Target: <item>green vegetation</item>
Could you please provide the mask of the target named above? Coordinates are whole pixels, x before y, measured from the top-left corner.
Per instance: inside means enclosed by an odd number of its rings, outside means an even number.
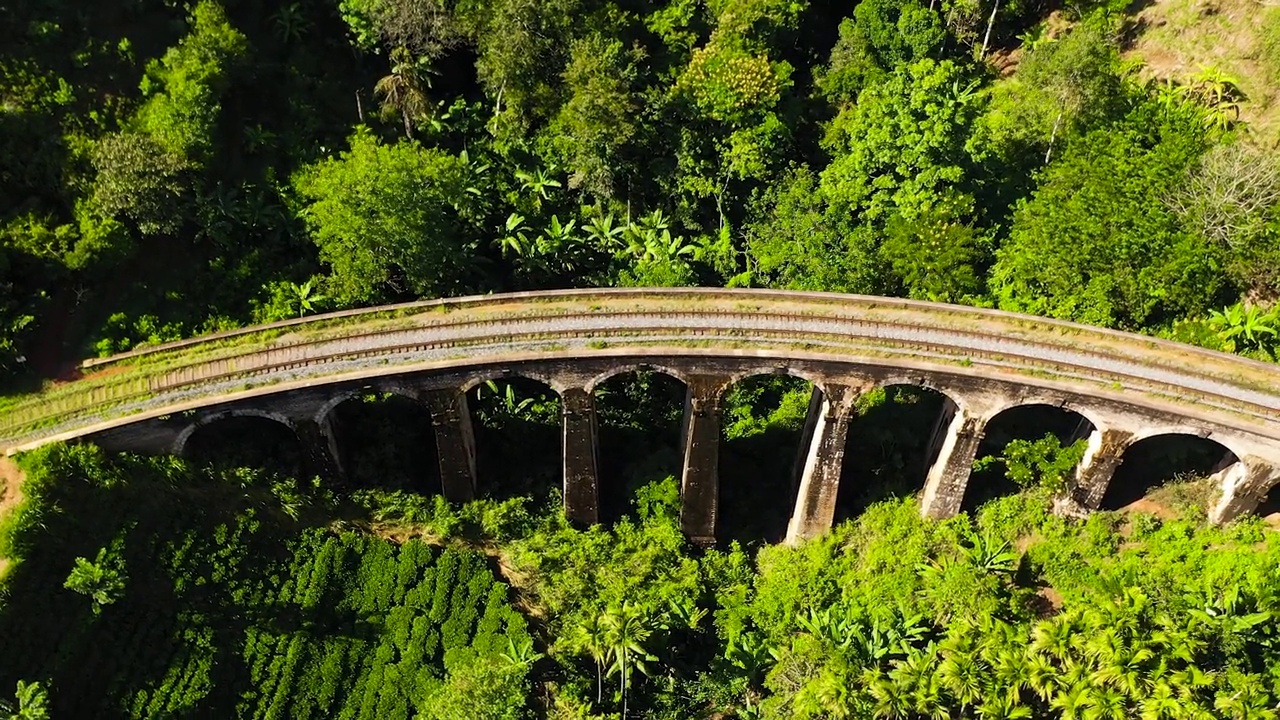
[[[787,0],[666,1],[345,0],[337,5],[301,0],[270,10],[236,0],[79,8],[42,0],[14,10],[15,39],[0,55],[0,372],[14,387],[29,387],[82,357],[325,310],[477,292],[599,285],[697,285],[766,286],[892,294],[1005,308],[1160,334],[1269,358],[1267,350],[1191,329],[1241,300],[1267,313],[1280,285],[1274,252],[1280,181],[1266,131],[1241,120],[1236,81],[1212,68],[1170,83],[1147,82],[1123,56],[1126,18],[1116,3],[1085,3],[1048,17],[1036,2],[865,0],[847,8]],[[1265,12],[1257,30],[1260,67],[1270,61],[1275,12]]]
[[[52,449],[25,459],[28,498],[7,533],[8,551],[22,560],[6,579],[0,617],[0,643],[5,657],[24,660],[4,665],[4,677],[41,678],[51,689],[54,716],[139,717],[208,715],[255,717],[403,717],[419,711],[431,718],[453,718],[447,707],[484,708],[482,717],[513,717],[525,706],[532,645],[525,618],[510,605],[510,587],[497,580],[486,556],[466,548],[435,548],[414,539],[397,545],[363,533],[310,523],[332,499],[282,478],[247,470],[204,471],[164,460],[109,459],[90,447]],[[112,545],[112,556],[91,562],[73,555],[104,541]],[[65,586],[92,601],[62,589],[67,567],[73,567]]]
[[[820,539],[797,547],[750,545],[698,552],[679,533],[675,481],[669,478],[637,488],[631,511],[610,527],[571,528],[553,503],[544,509],[526,497],[480,500],[460,508],[408,490],[334,491],[269,472],[107,456],[89,446],[50,448],[25,458],[27,500],[5,527],[5,553],[20,561],[1,587],[0,616],[1,683],[19,688],[16,708],[49,708],[50,716],[169,717],[672,718],[821,718],[1032,717],[1269,718],[1280,695],[1274,569],[1280,560],[1280,541],[1257,520],[1211,529],[1193,505],[1178,519],[1104,513],[1080,523],[1048,514],[1056,440],[1009,446],[1002,461],[1026,488],[943,523],[923,520],[912,496],[883,499]],[[79,553],[109,544],[130,576],[111,604],[97,604],[61,586],[67,570],[88,564]],[[1040,483],[1023,479],[1026,466],[1042,474]]]
[[[287,328],[227,337],[191,353],[120,363],[75,386],[52,386],[37,407],[13,394],[46,385],[85,357],[332,310],[494,291],[606,286],[775,287],[891,295],[1006,309],[1149,333],[1274,362],[1280,349],[1280,178],[1271,126],[1255,121],[1242,88],[1272,86],[1280,69],[1280,13],[1250,14],[1258,81],[1208,66],[1158,82],[1130,60],[1144,31],[1123,2],[1090,0],[1059,10],[1023,0],[863,0],[850,4],[786,0],[321,0],[92,3],[32,0],[5,9],[0,87],[0,424],[44,427],[97,401],[146,394],[150,378],[280,337]],[[1143,508],[1067,521],[1048,512],[1084,449],[1074,417],[1020,416],[988,431],[962,515],[940,523],[920,519],[914,499],[942,398],[920,388],[884,387],[858,400],[833,533],[797,547],[778,546],[795,495],[790,480],[811,389],[797,378],[745,379],[725,397],[719,549],[692,548],[679,530],[678,439],[684,388],[655,374],[611,379],[598,393],[604,525],[572,528],[558,508],[560,403],[551,389],[501,380],[472,390],[482,500],[454,508],[440,498],[428,418],[396,398],[361,396],[334,411],[347,477],[339,486],[304,476],[295,440],[242,419],[193,436],[190,460],[107,455],[91,446],[52,446],[23,457],[23,498],[0,522],[0,718],[358,718],[624,720],[863,718],[1274,719],[1280,706],[1280,539],[1259,519],[1208,528],[1203,474],[1222,450],[1149,444],[1121,467],[1110,506],[1123,507],[1149,489]],[[451,315],[444,305],[359,318],[384,327]],[[358,320],[335,317],[304,332],[331,337]],[[1111,342],[1083,333],[1054,335],[1064,346]]]

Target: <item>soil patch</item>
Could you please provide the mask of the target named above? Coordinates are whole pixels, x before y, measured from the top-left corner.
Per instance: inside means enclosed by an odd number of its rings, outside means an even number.
[[[23,498],[21,487],[25,480],[25,476],[19,467],[10,457],[0,456],[0,520],[2,520],[22,502]],[[4,577],[13,561],[0,555],[0,580]]]
[[[1154,515],[1162,520],[1173,520],[1179,518],[1179,513],[1171,508],[1148,497],[1143,497],[1121,508],[1121,511],[1127,514],[1145,513],[1146,514]]]
[[[1280,125],[1280,95],[1266,65],[1259,58],[1260,39],[1257,25],[1262,6],[1255,0],[1155,0],[1138,12],[1135,20],[1135,31],[1124,54],[1127,58],[1143,61],[1142,75],[1160,81],[1167,79],[1184,82],[1204,72],[1222,72],[1236,82],[1246,98],[1240,105],[1240,118],[1248,121],[1263,138],[1270,138]]]
[[[19,467],[11,458],[0,456],[0,520],[21,503],[23,496],[21,490],[21,485],[25,480],[25,476]]]

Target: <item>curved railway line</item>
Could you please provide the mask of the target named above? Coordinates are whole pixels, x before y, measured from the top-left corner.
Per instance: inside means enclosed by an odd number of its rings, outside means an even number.
[[[422,369],[450,369],[564,357],[671,355],[752,355],[782,363],[797,358],[860,365],[925,367],[981,377],[996,376],[1034,387],[1067,384],[1131,404],[1174,406],[1191,417],[1234,427],[1280,441],[1280,367],[1147,337],[996,311],[883,298],[769,291],[673,289],[570,291],[491,296],[350,311],[188,340],[82,364],[83,379],[49,387],[37,394],[0,400],[0,441],[9,453],[56,439],[65,439],[202,404],[217,404],[247,392],[285,391],[297,383],[315,384]]]

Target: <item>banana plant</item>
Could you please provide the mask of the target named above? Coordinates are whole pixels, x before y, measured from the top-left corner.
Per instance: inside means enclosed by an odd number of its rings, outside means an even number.
[[[1253,304],[1238,303],[1211,313],[1208,321],[1209,327],[1215,331],[1227,350],[1231,352],[1257,349],[1268,351],[1277,333],[1277,312],[1275,308],[1265,311]]]

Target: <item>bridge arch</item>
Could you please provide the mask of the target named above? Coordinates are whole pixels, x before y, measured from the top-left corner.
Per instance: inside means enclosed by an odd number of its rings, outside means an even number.
[[[438,494],[442,491],[438,451],[432,415],[429,407],[410,390],[396,387],[367,386],[335,395],[316,416],[316,425],[332,436],[332,450],[346,482],[353,487],[373,487],[410,490],[426,495]]]
[[[511,368],[494,367],[478,369],[469,373],[459,386],[460,391],[467,394],[480,386],[492,381],[497,382],[529,381],[545,385],[558,395],[562,395],[567,387],[560,376],[553,372],[530,366],[519,366]]]
[[[955,408],[970,410],[972,405],[966,398],[966,394],[958,389],[954,385],[929,374],[894,371],[877,375],[872,385],[871,390],[878,388],[887,390],[891,388],[917,388],[939,396]]]
[[[822,373],[805,367],[801,364],[795,364],[779,361],[777,362],[751,363],[739,368],[725,376],[725,383],[721,391],[721,401],[736,386],[747,380],[759,377],[787,377],[806,382],[814,388],[820,391],[825,391],[827,384],[832,380]]]
[[[1184,427],[1173,426],[1150,428],[1134,434],[1132,441],[1125,446],[1118,466],[1101,500],[1101,509],[1110,510],[1121,509],[1145,498],[1153,491],[1183,477],[1212,477],[1231,467],[1244,458],[1221,440],[1211,437],[1210,433]]]
[[[747,542],[760,537],[777,542],[785,537],[795,508],[806,460],[812,445],[817,419],[826,403],[824,378],[816,373],[780,364],[752,364],[725,376],[726,382],[720,390],[719,408],[722,437],[719,450],[720,486],[719,512],[722,519],[723,537]]]
[[[294,420],[280,413],[254,408],[244,408],[242,409],[231,409],[208,413],[198,417],[196,421],[186,427],[176,436],[170,449],[170,454],[184,458],[190,438],[198,431],[220,421],[232,418],[261,418],[279,423],[297,436],[298,429]]]
[[[385,393],[416,402],[417,398],[411,390],[398,383],[373,384],[336,391],[329,397],[315,411],[311,420],[322,426],[329,421],[333,411],[342,404],[370,393]]]
[[[689,383],[688,374],[672,365],[659,362],[636,361],[624,363],[614,366],[595,375],[588,380],[585,386],[587,390],[593,392],[600,386],[619,376],[646,372],[650,372],[667,376],[679,382],[687,387]]]
[[[1073,403],[1041,396],[1025,398],[1016,403],[1008,404],[995,411],[985,420],[983,437],[975,454],[978,459],[1001,457],[1012,443],[1019,441],[1037,442],[1049,436],[1056,437],[1060,448],[1066,448],[1080,441],[1089,442],[1099,427],[1094,415]],[[971,474],[961,506],[962,510],[974,510],[986,501],[1018,492],[1022,489],[1017,482],[1009,478],[1006,465],[998,460],[991,462],[984,468]],[[1075,466],[1063,469],[1063,475],[1055,480],[1065,488],[1072,483],[1079,466],[1078,460]]]
[[[641,485],[664,480],[669,476],[679,479],[682,473],[681,450],[683,439],[683,425],[689,397],[689,385],[683,374],[660,364],[637,364],[608,370],[587,383],[596,419],[597,467],[600,520],[607,522],[615,520],[630,512],[635,492]]]
[[[1101,412],[1086,403],[1082,399],[1067,396],[1033,392],[1021,394],[1010,402],[997,404],[987,415],[987,424],[1006,414],[1012,412],[1017,412],[1020,408],[1037,407],[1051,408],[1074,414],[1087,422],[1094,428],[1106,427]]]
[[[563,434],[567,391],[548,374],[515,369],[510,372],[484,372],[469,377],[460,387],[470,425],[474,428],[476,478],[481,494],[504,496],[559,485],[563,466]]]
[[[932,383],[918,382],[919,378],[892,376],[876,381],[875,385],[867,388],[856,402],[848,432],[837,501],[836,520],[842,520],[857,516],[873,503],[889,498],[917,495],[924,487],[928,471],[937,456],[938,447],[934,444],[935,434],[946,428],[946,416],[958,406],[952,398]]]

